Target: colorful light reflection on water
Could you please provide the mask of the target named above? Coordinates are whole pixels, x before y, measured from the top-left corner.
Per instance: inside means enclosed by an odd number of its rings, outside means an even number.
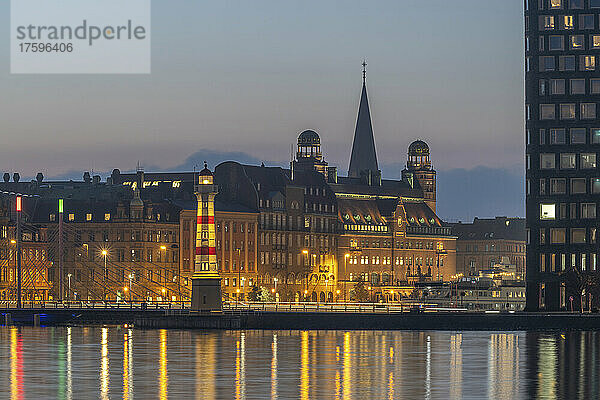
[[[465,399],[598,398],[600,393],[598,361],[600,357],[600,334],[595,332],[548,333],[523,332],[399,332],[357,331],[347,332],[325,331],[191,331],[141,330],[119,327],[14,328],[0,327],[0,392],[10,394],[11,399],[40,398],[117,398],[280,399],[392,399],[415,398],[436,399],[461,398]]]

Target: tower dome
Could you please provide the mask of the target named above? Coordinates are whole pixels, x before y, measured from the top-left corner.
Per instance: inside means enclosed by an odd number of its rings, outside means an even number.
[[[430,150],[428,145],[424,141],[420,140],[416,140],[411,143],[408,148],[408,156],[407,169],[430,169],[431,165],[429,157],[430,155]]]
[[[307,146],[315,145],[319,146],[320,144],[320,138],[318,134],[313,130],[306,130],[302,132],[301,132],[299,136],[298,137],[298,146],[302,145]]]
[[[424,141],[420,140],[416,140],[409,145],[408,151],[408,155],[411,156],[423,156],[427,155],[428,156],[430,152],[429,147]]]
[[[320,145],[320,138],[318,134],[313,130],[304,130],[298,137],[298,146],[297,159],[308,158],[312,158],[318,161],[322,161],[322,155]]]

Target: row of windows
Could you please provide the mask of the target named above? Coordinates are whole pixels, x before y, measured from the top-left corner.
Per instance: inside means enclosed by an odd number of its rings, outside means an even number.
[[[581,169],[596,169],[596,153],[583,153],[579,154],[579,166],[577,163],[578,154],[574,153],[562,153],[558,154],[554,153],[540,153],[540,170],[551,170],[556,169],[558,165],[559,168],[564,170]],[[530,158],[527,154],[527,168],[530,169]]]
[[[570,253],[550,253],[548,254],[540,254],[539,272],[561,272],[573,268],[579,268],[583,271],[596,271],[598,266],[598,255],[594,253],[589,254],[585,253],[576,254],[574,253],[568,254]]]
[[[546,9],[551,10],[558,10],[567,8],[570,9],[584,9],[586,5],[590,8],[600,8],[600,0],[537,0],[537,7],[540,10]],[[536,0],[525,0],[525,9],[529,11],[529,1],[533,4]]]
[[[569,79],[569,89],[567,93],[566,79],[543,79],[539,80],[539,93],[541,96],[550,95],[563,95],[567,94],[573,95],[600,94],[600,79],[589,79],[589,91],[586,91],[586,79],[582,78],[578,79]]]
[[[232,278],[231,281],[230,280],[229,278],[224,278],[223,281],[223,286],[227,287],[232,286],[230,287],[237,287],[237,278]],[[241,276],[239,284],[242,289],[245,285],[246,277],[242,277]],[[250,287],[254,286],[254,279],[249,277],[248,282],[248,287]],[[231,285],[230,286],[230,281],[231,283]]]
[[[570,189],[568,194],[584,194],[588,193],[587,178],[571,178],[569,188],[567,185],[567,178],[551,178],[548,185],[548,179],[540,179],[539,195],[544,195],[548,194],[553,195],[560,195],[567,194],[567,188]],[[600,194],[600,178],[592,178],[589,193],[596,194]]]
[[[576,60],[576,56],[572,55],[566,56],[544,56],[540,56],[538,68],[539,72],[566,71],[574,71],[577,69]],[[579,71],[596,71],[596,56],[592,55],[579,55]],[[527,72],[531,72],[531,57],[526,57],[526,68]],[[558,64],[556,63],[558,58]]]
[[[548,237],[548,229],[542,228],[540,231],[540,244],[549,244],[584,244],[588,243],[595,244],[597,241],[597,228],[590,228],[588,233],[588,228],[550,228]],[[569,239],[567,243],[567,238]]]
[[[558,104],[558,115],[557,112],[557,104],[540,104],[540,110],[539,120],[556,120],[557,118],[561,120],[574,120],[578,119],[583,120],[590,120],[596,118],[596,103],[579,103],[579,115],[576,114],[577,107],[575,103],[566,103],[562,104]],[[531,119],[531,116],[529,112],[529,106],[527,106],[527,120]]]
[[[540,220],[568,219],[595,219],[597,214],[597,203],[583,203],[579,204],[579,215],[578,212],[578,203],[569,203],[569,207],[567,209],[567,203],[562,203],[558,204],[552,203],[542,203],[540,206]]]
[[[235,222],[230,223],[228,222],[224,222],[221,224],[222,223],[217,223],[217,232],[220,232],[223,225],[223,228],[224,232],[228,232],[231,230],[232,233],[238,233],[238,226],[239,228],[239,233],[244,233],[246,229],[248,233],[252,233],[253,229],[254,223],[249,223],[247,224],[243,223],[239,223],[239,225]]]
[[[560,219],[564,220],[569,219],[573,220],[582,219],[595,219],[597,214],[596,207],[596,203],[562,203],[558,204],[552,203],[542,203],[540,206],[540,220],[551,220]]]
[[[573,128],[569,129],[567,137],[567,130],[564,128],[553,128],[549,129],[539,129],[539,144],[542,145],[548,144],[555,145],[574,144],[572,145],[586,144],[587,140],[587,128]],[[600,128],[590,128],[590,137],[589,144],[600,144]],[[527,129],[527,145],[531,144],[530,132]],[[568,143],[566,142],[568,137]]]
[[[600,35],[596,34],[588,35],[587,47],[585,41],[585,35],[559,35],[539,36],[538,41],[538,47],[539,51],[563,51],[567,48],[570,50],[583,50],[587,49],[592,50],[596,50],[600,49]],[[526,46],[529,47],[529,41],[526,39]]]
[[[575,23],[577,20],[577,29],[582,30],[591,30],[596,28],[596,20],[597,16],[593,14],[580,14],[577,18],[572,15],[562,15],[558,16],[550,15],[545,15],[539,16],[539,24],[538,26],[540,31],[558,29],[571,30],[575,30]]]

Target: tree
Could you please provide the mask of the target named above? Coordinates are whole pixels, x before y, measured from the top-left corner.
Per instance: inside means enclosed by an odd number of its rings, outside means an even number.
[[[365,302],[370,301],[370,293],[366,288],[365,289],[364,282],[360,281],[356,283],[356,284],[350,291],[350,299],[351,301],[360,302]]]
[[[561,275],[561,281],[565,284],[566,292],[566,297],[573,296],[574,300],[574,309],[580,309],[582,313],[586,305],[584,298],[586,294],[591,295],[593,303],[590,308],[594,308],[594,304],[598,304],[600,292],[600,278],[597,273],[582,271],[575,267],[571,267]],[[567,306],[570,310],[570,306],[567,303]]]
[[[260,286],[253,286],[251,291],[248,294],[248,301],[265,302],[270,302],[274,301],[274,297],[271,292],[267,288]]]

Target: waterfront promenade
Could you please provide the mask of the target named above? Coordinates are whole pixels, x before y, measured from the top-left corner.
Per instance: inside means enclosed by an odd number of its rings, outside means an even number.
[[[503,331],[536,330],[600,330],[600,314],[560,313],[545,313],[472,311],[426,307],[373,304],[327,304],[305,303],[240,304],[230,303],[224,305],[223,311],[203,313],[190,311],[185,304],[115,304],[74,303],[69,305],[45,304],[45,308],[37,307],[18,309],[7,307],[0,309],[3,324],[30,325],[131,325],[141,328],[208,329],[346,330],[480,330]]]

